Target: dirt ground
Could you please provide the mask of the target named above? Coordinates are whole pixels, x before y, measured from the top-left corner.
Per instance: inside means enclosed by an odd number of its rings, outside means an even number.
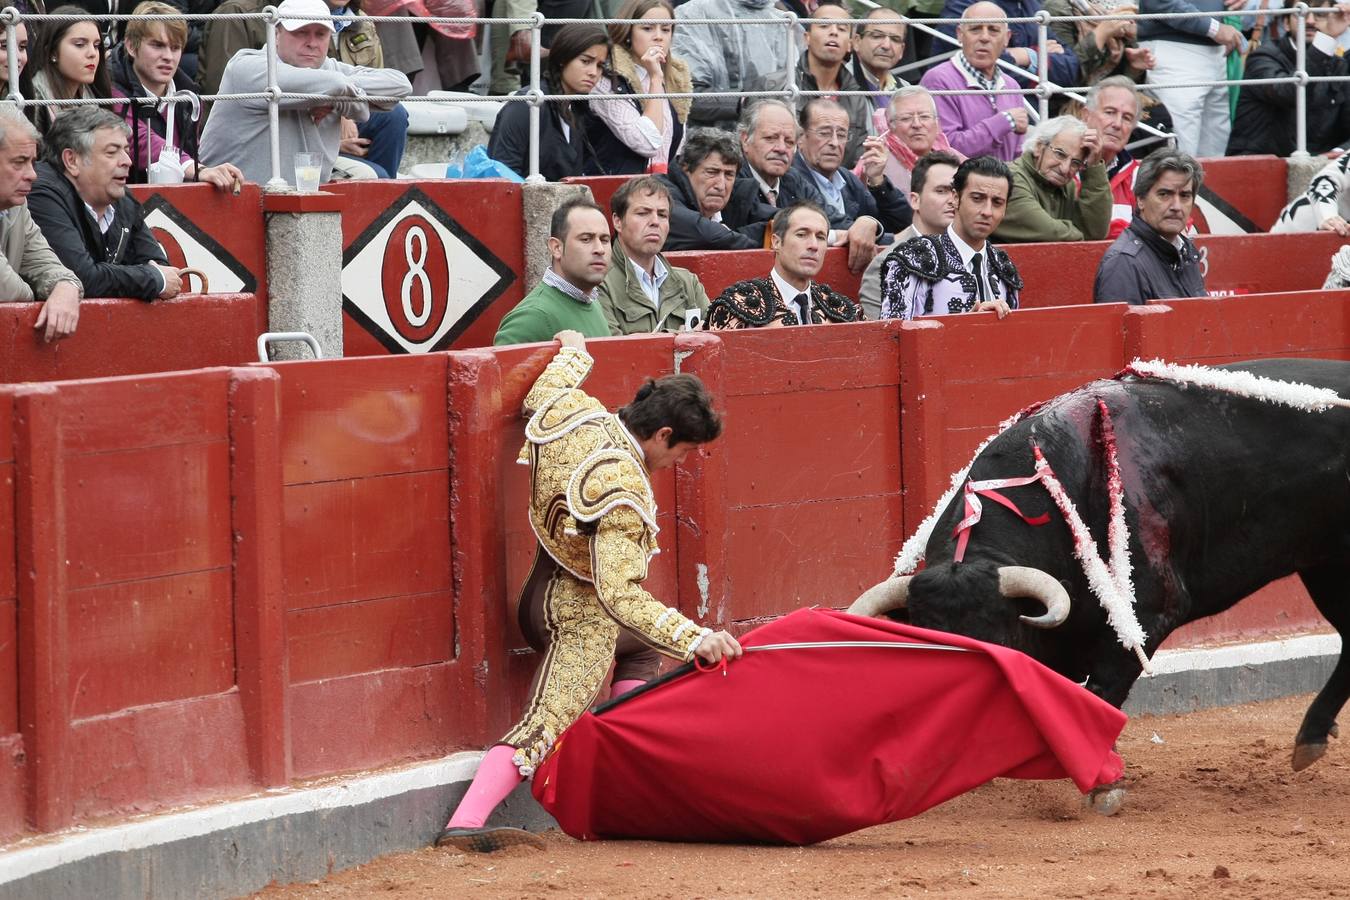
[[[1350,897],[1350,748],[1334,741],[1326,757],[1299,774],[1289,770],[1292,739],[1311,696],[1168,717],[1141,717],[1129,723],[1120,743],[1131,788],[1125,808],[1111,819],[1083,809],[1071,783],[999,780],[921,815],[806,848],[658,844],[647,842],[577,842],[558,832],[548,833],[546,851],[518,847],[489,857],[430,849],[384,858],[318,882],[268,889],[259,898],[463,898],[606,897],[680,898],[922,896],[1049,898],[1221,896],[1231,898]]]

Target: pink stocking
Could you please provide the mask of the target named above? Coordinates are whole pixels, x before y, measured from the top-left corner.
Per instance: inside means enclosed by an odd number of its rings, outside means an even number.
[[[615,681],[612,685],[610,694],[611,698],[616,698],[647,683],[644,679],[628,679],[627,680]]]
[[[512,759],[516,749],[509,745],[500,744],[491,748],[483,757],[470,786],[448,823],[446,828],[480,828],[494,809],[523,779]]]

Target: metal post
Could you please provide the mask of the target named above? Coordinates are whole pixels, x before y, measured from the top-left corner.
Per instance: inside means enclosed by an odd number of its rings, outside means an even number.
[[[1036,13],[1037,23],[1037,38],[1038,56],[1037,65],[1038,83],[1037,88],[1039,121],[1043,122],[1048,120],[1050,91],[1047,85],[1048,77],[1048,54],[1047,49],[1049,13],[1044,10],[1040,10]]]
[[[797,59],[796,42],[796,36],[799,25],[799,19],[795,12],[788,11],[786,15],[786,45],[787,63],[786,67],[787,77],[785,88],[787,93],[786,102],[795,107],[799,98],[800,89],[797,83],[796,72]]]
[[[7,75],[9,90],[8,99],[12,100],[21,111],[25,102],[20,91],[19,72],[20,74],[17,28],[21,21],[21,15],[19,10],[12,5],[4,9],[0,16],[6,24],[7,70]]]
[[[1295,46],[1296,54],[1296,69],[1294,74],[1296,79],[1296,145],[1293,157],[1305,158],[1308,156],[1307,147],[1307,103],[1306,92],[1308,81],[1308,74],[1306,68],[1306,35],[1305,30],[1309,7],[1301,1],[1295,8],[1296,12]]]
[[[266,31],[266,53],[269,132],[269,143],[271,170],[271,177],[264,188],[268,191],[285,191],[289,186],[281,174],[279,115],[280,89],[277,80],[277,59],[275,27],[278,20],[276,7],[269,5],[264,8]]]
[[[535,183],[545,181],[540,172],[539,164],[540,150],[540,125],[541,105],[544,101],[541,86],[541,48],[542,28],[545,20],[542,13],[534,12],[531,29],[530,78],[530,100],[529,117],[528,180]],[[553,90],[562,90],[562,85],[553,85]],[[573,127],[579,127],[580,123],[575,123]]]

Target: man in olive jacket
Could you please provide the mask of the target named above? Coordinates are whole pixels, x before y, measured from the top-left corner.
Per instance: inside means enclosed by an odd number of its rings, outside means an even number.
[[[1113,205],[1110,183],[1101,157],[1100,136],[1077,118],[1062,116],[1045,121],[1029,135],[1021,155],[1010,167],[1013,175],[1013,186],[1003,221],[993,236],[996,243],[1101,240],[1108,236]]]
[[[610,267],[596,294],[613,335],[691,330],[702,322],[709,302],[705,289],[692,272],[669,264],[659,252],[669,233],[671,204],[669,190],[663,182],[650,175],[627,180],[611,198],[612,219],[617,238],[612,248]]]

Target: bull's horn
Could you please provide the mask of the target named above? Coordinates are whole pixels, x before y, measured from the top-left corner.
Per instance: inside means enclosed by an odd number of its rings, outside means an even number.
[[[896,609],[900,609],[906,607],[910,581],[913,576],[893,576],[869,589],[853,602],[846,611],[851,614],[868,617],[876,617]]]
[[[1057,579],[1043,571],[1032,567],[1012,566],[999,567],[999,582],[1001,595],[1010,598],[1024,597],[1040,601],[1046,608],[1046,612],[1039,616],[1020,616],[1022,621],[1034,627],[1046,629],[1058,627],[1066,621],[1071,609],[1071,600],[1067,592]]]

